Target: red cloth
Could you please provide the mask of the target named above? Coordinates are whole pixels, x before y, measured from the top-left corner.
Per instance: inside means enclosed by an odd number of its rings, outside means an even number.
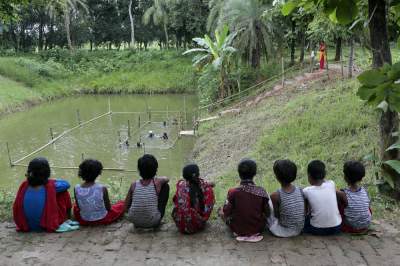
[[[96,225],[107,225],[112,223],[116,221],[122,217],[124,215],[125,205],[124,201],[120,201],[111,206],[111,209],[103,219],[96,221],[86,221],[81,218],[80,213],[79,207],[75,204],[73,209],[75,218],[80,224],[85,226]]]
[[[41,219],[40,225],[48,232],[54,232],[64,221],[68,219],[68,212],[72,207],[70,195],[67,191],[61,193],[57,193],[55,187],[55,180],[50,179],[46,185],[44,186],[46,191],[46,200]],[[15,199],[13,206],[13,213],[14,221],[16,225],[16,230],[23,232],[28,232],[29,228],[24,212],[23,204],[25,193],[29,185],[27,181],[24,181],[20,186]]]
[[[265,229],[267,218],[267,211],[269,198],[264,197],[251,193],[245,191],[239,187],[228,190],[227,202],[222,209],[227,223],[231,230],[239,236],[249,236],[261,233]],[[261,187],[253,186],[260,191],[264,190]]]
[[[176,189],[176,193],[173,199],[174,207],[173,211],[172,216],[176,225],[181,233],[189,233],[187,234],[195,233],[201,230],[203,230],[210,216],[214,206],[215,202],[215,198],[213,189],[211,185],[202,179],[200,177],[200,186],[203,192],[204,198],[203,202],[204,204],[204,210],[200,210],[200,204],[197,203],[196,206],[192,207],[190,201],[189,187],[189,183],[184,180],[177,181]]]

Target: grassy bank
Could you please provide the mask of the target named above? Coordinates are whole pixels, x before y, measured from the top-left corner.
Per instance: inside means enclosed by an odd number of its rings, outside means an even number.
[[[142,51],[138,52],[132,51],[77,51],[73,54],[63,50],[56,50],[35,54],[4,56],[0,57],[0,113],[12,111],[24,105],[52,98],[66,96],[78,93],[174,93],[193,92],[195,87],[195,77],[190,59],[182,56],[179,51]]]
[[[284,92],[278,97],[274,97],[263,101],[258,107],[245,110],[243,114],[233,117],[225,117],[203,125],[200,131],[200,136],[194,153],[197,161],[202,165],[203,173],[216,181],[216,192],[218,204],[223,204],[228,188],[237,185],[238,179],[236,172],[236,166],[239,160],[244,157],[254,158],[258,164],[258,174],[256,178],[256,182],[266,188],[268,192],[272,192],[280,187],[274,177],[272,169],[274,160],[287,158],[293,160],[298,166],[298,178],[295,183],[301,187],[308,186],[306,170],[307,163],[314,159],[321,159],[327,164],[328,178],[336,182],[338,189],[346,185],[343,179],[342,167],[344,162],[351,159],[360,160],[366,155],[377,149],[378,134],[377,127],[377,113],[365,104],[354,94],[358,85],[354,79],[350,81],[337,81],[329,84],[318,82],[307,88],[291,88]],[[367,175],[363,182],[368,187],[376,217],[391,215],[392,210],[399,207],[391,200],[385,198],[378,193],[374,183],[374,176],[372,166],[367,163]]]

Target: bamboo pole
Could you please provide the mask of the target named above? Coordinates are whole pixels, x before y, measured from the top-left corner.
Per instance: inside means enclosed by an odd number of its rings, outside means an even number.
[[[6,143],[6,147],[8,156],[9,162],[10,167],[14,166],[13,165],[10,153],[9,145],[7,141]]]
[[[108,168],[106,167],[101,170],[106,171],[112,171],[129,172],[137,172],[137,170],[128,169],[118,168]],[[79,166],[51,166],[52,169],[56,169],[73,170],[79,170]],[[28,167],[28,165],[24,164],[15,164],[12,166],[19,167]]]
[[[50,145],[54,143],[58,140],[66,135],[71,132],[77,129],[82,126],[86,125],[103,117],[112,113],[108,112],[103,114],[89,120],[82,123],[81,124],[74,127],[65,131],[58,136],[56,137],[46,144],[42,146],[25,156],[12,163],[13,165],[17,164],[35,154],[43,150]]]
[[[108,112],[111,113],[111,101],[109,96],[108,99]]]
[[[284,73],[285,75],[284,64],[284,59],[282,56],[281,60],[282,70],[282,85],[283,89],[285,85],[285,77]]]

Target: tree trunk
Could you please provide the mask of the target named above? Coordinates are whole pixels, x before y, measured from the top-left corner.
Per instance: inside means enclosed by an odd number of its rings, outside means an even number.
[[[291,43],[290,47],[291,53],[291,59],[290,64],[292,67],[295,63],[295,53],[296,39],[294,35],[295,35],[296,24],[294,20],[292,20],[292,30]]]
[[[66,32],[68,47],[71,50],[73,50],[72,39],[71,41],[70,24],[70,12],[68,7],[67,6],[65,11],[64,9],[64,23]]]
[[[353,67],[354,51],[354,41],[353,36],[351,36],[350,41],[350,50],[349,54],[348,71],[348,77],[351,78],[353,77]],[[340,59],[340,54],[339,57]]]
[[[130,45],[132,48],[132,49],[134,48],[135,38],[134,20],[134,18],[132,12],[132,8],[133,0],[130,0],[129,5],[129,13],[131,29],[131,40]]]
[[[261,55],[259,49],[257,49],[258,47],[258,46],[252,50],[251,55],[251,67],[254,69],[258,69],[260,66]]]
[[[166,46],[168,50],[169,48],[169,38],[168,34],[167,27],[166,23],[164,21],[163,25],[165,36],[166,42]]]
[[[38,50],[41,51],[43,50],[44,42],[43,38],[44,34],[44,28],[43,15],[42,13],[40,20],[39,29],[38,46]]]
[[[381,67],[386,63],[391,64],[392,60],[388,37],[387,14],[386,0],[368,0],[369,17],[371,17],[371,20],[369,24],[371,44],[373,58],[373,62],[372,64],[373,68],[377,68]],[[380,144],[380,152],[382,160],[399,160],[399,153],[397,149],[387,152],[385,150],[394,143],[398,141],[398,138],[392,134],[399,131],[399,117],[397,112],[389,109],[385,112],[382,112],[379,123],[380,135],[381,139]],[[392,195],[397,198],[400,198],[400,176],[388,167],[383,167],[382,172],[383,175],[388,175],[394,178],[395,187],[394,191],[390,191]]]
[[[300,58],[299,60],[301,64],[304,62],[305,52],[306,39],[306,35],[304,31],[301,34],[301,39],[300,54]]]
[[[342,48],[342,39],[341,37],[337,37],[336,40],[336,48],[335,61],[340,61],[341,52]]]

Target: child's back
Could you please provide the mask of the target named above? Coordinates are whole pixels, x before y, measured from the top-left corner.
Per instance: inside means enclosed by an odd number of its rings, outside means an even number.
[[[75,195],[80,211],[80,216],[86,221],[97,221],[102,219],[106,216],[108,212],[105,206],[104,199],[103,190],[104,192],[104,186],[96,183],[88,187],[84,187],[79,184],[75,186]]]
[[[361,186],[358,191],[353,191],[347,187],[342,191],[346,194],[347,202],[347,206],[344,210],[344,217],[345,223],[351,226],[356,229],[368,228],[371,221],[370,202],[367,191]]]
[[[344,164],[343,171],[345,180],[348,185],[348,187],[337,192],[337,195],[339,203],[339,208],[343,218],[342,231],[352,233],[360,233],[367,230],[371,222],[370,200],[367,191],[359,184],[365,175],[365,168],[362,163],[355,161],[349,161]]]
[[[79,172],[78,174],[84,182],[75,186],[74,192],[75,194],[76,204],[74,207],[74,215],[81,225],[105,225],[113,223],[122,217],[124,213],[124,202],[120,201],[112,205],[111,206],[107,188],[103,185],[96,182],[96,179],[101,175],[103,167],[100,161],[92,159],[87,159],[82,162],[79,167]]]
[[[304,227],[305,213],[304,199],[303,194],[300,188],[294,186],[294,190],[291,192],[285,192],[282,188],[278,190],[280,206],[279,209],[279,223],[283,226],[287,228],[291,228],[292,229],[301,231]]]
[[[325,180],[326,172],[325,165],[322,161],[316,160],[309,163],[307,171],[308,171],[308,179],[311,186],[304,188],[303,192],[311,215],[307,217],[304,230],[305,232],[317,235],[330,235],[339,233],[342,220],[337,203],[336,189],[334,181],[329,180]]]
[[[330,180],[325,180],[321,185],[317,186],[310,186],[303,189],[304,195],[308,202],[311,212],[311,217],[310,222],[312,226],[320,228],[326,228],[333,227],[337,226],[341,224],[341,219],[337,203],[335,183]]]
[[[275,176],[281,185],[281,188],[271,194],[272,207],[274,211],[268,220],[268,226],[271,233],[276,236],[281,237],[292,237],[300,234],[303,229],[305,220],[305,206],[303,193],[301,189],[293,185],[292,182],[296,179],[297,173],[297,167],[291,160],[277,160],[274,164],[273,168]]]

